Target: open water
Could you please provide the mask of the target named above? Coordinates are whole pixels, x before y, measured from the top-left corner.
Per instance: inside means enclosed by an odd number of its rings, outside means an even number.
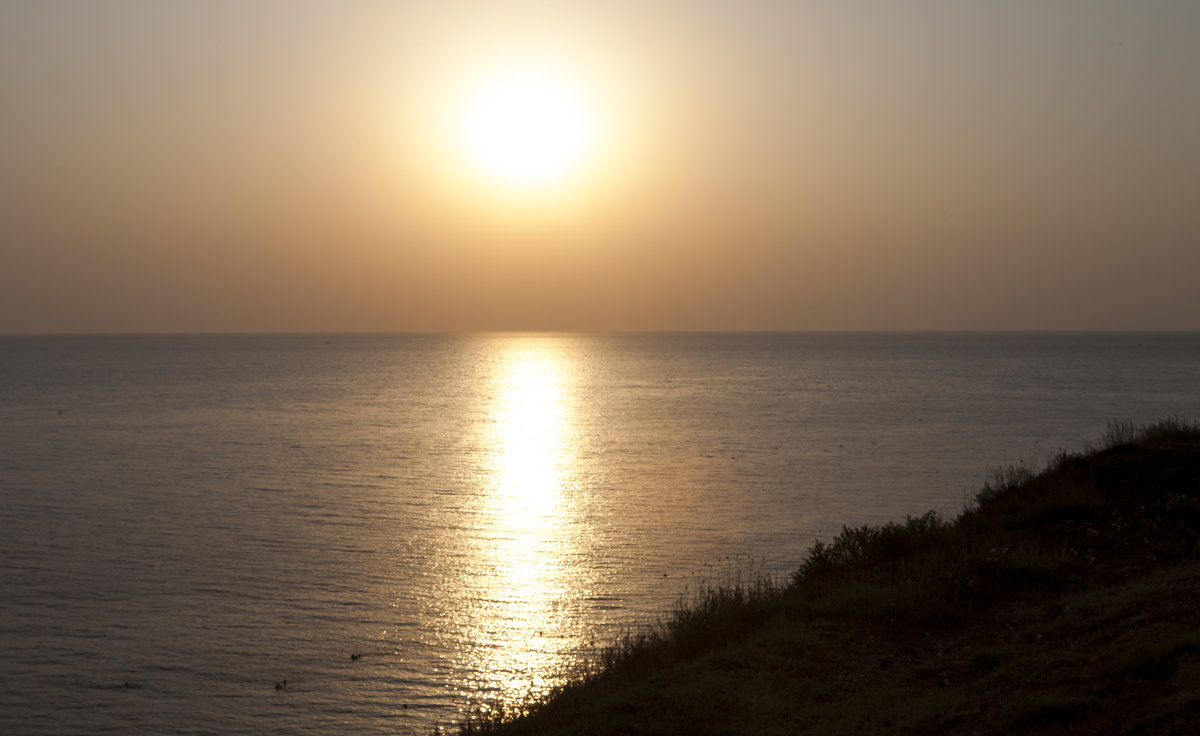
[[[808,546],[850,525],[898,520],[933,509],[953,516],[996,469],[1097,442],[1111,418],[1146,422],[1174,415],[1200,419],[1200,334],[1081,334],[910,334],[46,336],[0,338],[0,732],[8,734],[406,734],[453,722],[477,703],[543,691],[588,652],[668,608],[684,590],[737,565],[784,576],[799,565]]]

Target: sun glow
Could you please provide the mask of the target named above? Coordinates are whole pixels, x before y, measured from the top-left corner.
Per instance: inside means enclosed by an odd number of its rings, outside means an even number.
[[[539,68],[514,68],[493,73],[482,78],[469,88],[460,112],[458,132],[461,145],[473,164],[490,178],[510,187],[537,187],[561,184],[583,166],[595,147],[596,117],[581,87],[558,74]]]
[[[403,207],[405,228],[420,228],[439,237],[450,233],[462,244],[525,248],[559,240],[562,234],[613,222],[630,207],[641,207],[652,180],[647,174],[654,160],[653,126],[644,125],[645,74],[582,32],[575,36],[559,25],[510,27],[495,24],[447,31],[438,39],[436,54],[414,55],[399,71],[399,94],[385,122],[397,132],[393,176],[383,189]]]

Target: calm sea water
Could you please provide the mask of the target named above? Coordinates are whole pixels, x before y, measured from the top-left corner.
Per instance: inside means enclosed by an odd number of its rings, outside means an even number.
[[[954,515],[996,468],[1096,442],[1110,418],[1148,421],[1175,414],[1200,419],[1200,334],[788,334],[612,336],[60,336],[0,338],[0,733],[291,734],[424,733],[433,722],[451,723],[475,703],[543,690],[580,656],[670,606],[686,587],[732,564],[783,575],[795,568],[814,539],[834,536],[842,525],[898,520],[933,509]]]

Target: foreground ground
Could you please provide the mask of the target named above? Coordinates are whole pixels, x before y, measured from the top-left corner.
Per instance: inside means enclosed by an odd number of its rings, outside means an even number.
[[[462,728],[463,733],[544,734],[1008,734],[1195,734],[1200,726],[1200,428],[1171,420],[1146,429],[1114,424],[1101,450],[1060,457],[1039,475],[1016,469],[999,474],[964,515],[950,522],[929,515],[891,526],[848,529],[832,543],[815,547],[789,583],[733,582],[707,591],[653,630],[614,647],[550,700],[486,714]]]

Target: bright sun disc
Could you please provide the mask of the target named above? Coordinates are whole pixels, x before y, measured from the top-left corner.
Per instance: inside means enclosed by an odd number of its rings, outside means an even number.
[[[487,79],[471,94],[462,117],[461,128],[463,143],[472,160],[489,175],[507,184],[521,186],[554,184],[570,174],[583,162],[592,144],[592,119],[586,104],[577,90],[565,82],[549,74],[534,72],[515,72]]]

